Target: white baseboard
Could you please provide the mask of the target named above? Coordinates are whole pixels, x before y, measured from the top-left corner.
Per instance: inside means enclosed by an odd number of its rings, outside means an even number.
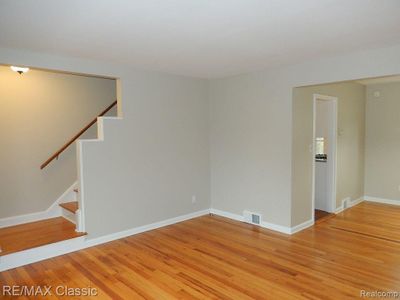
[[[304,229],[308,227],[313,225],[315,223],[311,220],[310,220],[298,225],[297,225],[293,227],[289,227],[276,224],[263,221],[262,222],[259,226],[268,229],[286,234],[292,234]],[[244,217],[240,215],[216,209],[211,208],[210,213],[237,221],[244,222]]]
[[[96,238],[87,240],[88,247],[112,241],[118,239],[133,235],[155,229],[170,225],[191,219],[201,216],[209,214],[211,210],[207,209],[205,210],[199,211],[180,216],[161,221],[154,223],[126,230],[115,233],[110,234]]]
[[[21,224],[38,221],[51,218],[58,217],[62,215],[62,211],[60,207],[59,208],[59,203],[68,201],[72,201],[74,198],[71,199],[71,197],[75,197],[75,193],[73,191],[77,184],[77,182],[75,182],[45,211],[28,214],[11,217],[4,218],[0,219],[0,228],[2,228]]]
[[[292,234],[291,228],[289,227],[276,224],[263,221],[261,224],[261,227],[275,231],[280,232],[286,234]]]
[[[291,227],[291,231],[290,234],[293,234],[305,229],[314,225],[314,220],[312,219],[309,220],[304,222],[298,225]]]
[[[365,201],[375,202],[380,203],[386,204],[395,205],[399,206],[400,204],[400,200],[389,199],[374,197],[368,196],[364,196]]]
[[[341,213],[344,209],[343,205],[342,205],[338,207],[337,207],[334,212],[336,214],[337,214]]]
[[[359,198],[350,202],[350,206],[348,207],[352,207],[364,201],[365,200],[365,196],[363,196]]]
[[[59,242],[38,247],[18,252],[5,255],[0,257],[0,272],[33,263],[79,250],[85,248],[85,237],[84,236],[75,238]]]
[[[14,253],[2,256],[0,256],[0,272],[39,261],[76,251],[108,242],[136,234],[155,229],[180,222],[201,216],[209,214],[211,210],[208,209],[199,211],[154,223],[119,232],[92,239],[90,239],[90,235],[72,239],[47,245]]]
[[[365,196],[363,196],[359,198],[352,201],[350,197],[348,197],[342,200],[342,205],[336,208],[334,212],[336,214],[340,213],[347,209],[356,205],[364,201],[365,200]],[[346,206],[345,204],[346,200],[348,205]]]
[[[364,201],[374,202],[378,203],[394,205],[400,206],[400,199],[398,200],[381,198],[369,196],[363,196],[355,200],[350,201],[348,207],[344,208],[344,203],[348,198],[343,199],[342,201],[342,205],[335,210],[335,214],[337,214],[343,211],[348,208],[352,207]]]
[[[244,222],[244,217],[240,215],[231,213],[230,212],[222,211],[217,209],[211,208],[210,211],[211,214],[213,214],[224,217],[234,220],[242,222]]]

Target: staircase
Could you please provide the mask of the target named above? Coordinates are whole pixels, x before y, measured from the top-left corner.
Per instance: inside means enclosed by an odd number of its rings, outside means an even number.
[[[80,191],[76,188],[73,190],[74,194],[74,199],[70,199],[71,201],[59,203],[59,205],[62,209],[62,216],[68,220],[76,225],[79,225],[79,203],[77,200],[77,196],[79,192]]]
[[[6,255],[46,245],[59,242],[86,235],[86,233],[78,231],[79,219],[79,205],[77,200],[78,189],[70,189],[61,197],[61,201],[65,199],[70,199],[75,201],[62,202],[57,205],[62,208],[61,212],[46,219],[2,228],[0,228],[0,257]]]
[[[65,202],[59,203],[59,205],[62,209],[62,216],[68,220],[76,225],[76,232],[83,232],[84,230],[82,211],[79,207],[79,203],[77,200],[77,196],[80,191],[76,188],[73,190],[74,194],[73,201],[70,200]],[[112,103],[93,119],[74,136],[68,141],[58,150],[49,157],[46,161],[41,164],[40,169],[46,168],[52,161],[57,160],[60,155],[79,138],[92,126],[97,122],[98,118],[104,116],[108,112],[115,106],[117,105],[117,100]]]
[[[79,197],[78,183],[74,183],[48,210],[36,214],[34,217],[18,219],[19,222],[15,221],[11,224],[0,227],[0,272],[12,268],[73,251],[87,247],[86,235],[82,212],[83,208],[79,205],[83,199]],[[39,169],[43,169],[48,165],[55,160],[87,130],[97,122],[97,118],[103,116],[118,103],[115,101],[110,105],[89,123],[41,165]]]
[[[17,223],[17,225],[0,228],[0,272],[12,268],[73,251],[87,247],[85,235],[83,216],[82,209],[79,204],[83,200],[79,194],[79,189],[75,187],[79,183],[75,183],[73,187],[71,187],[47,210],[43,212],[40,218],[32,218],[28,221]],[[97,118],[103,116],[118,103],[115,101],[89,123],[40,166],[40,169],[44,169],[48,165],[55,160],[87,130],[97,122]]]
[[[78,208],[78,201],[71,201],[73,202],[68,202],[59,204],[59,206],[60,206],[64,209],[70,212],[71,213],[75,214],[77,212]]]

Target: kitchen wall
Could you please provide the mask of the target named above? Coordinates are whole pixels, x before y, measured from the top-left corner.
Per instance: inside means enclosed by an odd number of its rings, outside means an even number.
[[[313,112],[313,94],[320,94],[330,96],[338,97],[337,142],[337,171],[336,194],[336,208],[342,204],[342,200],[349,197],[354,201],[364,195],[364,147],[365,125],[365,88],[362,84],[350,82],[338,83],[304,87],[294,89],[293,100],[293,125],[294,135],[302,138],[298,138],[293,141],[293,151],[294,175],[298,179],[292,186],[293,197],[302,205],[298,207],[298,213],[304,216],[309,215],[311,210],[312,188],[312,163],[313,157],[309,150],[309,146],[312,142],[313,130],[312,132]]]
[[[366,150],[365,173],[365,195],[374,198],[398,201],[400,205],[400,100],[400,82],[386,83],[367,85],[366,126]]]
[[[333,206],[332,204],[334,201],[332,197],[333,192],[332,175],[334,171],[334,163],[333,159],[336,145],[336,137],[333,129],[336,127],[335,113],[336,109],[334,101],[329,101],[318,99],[315,102],[315,138],[324,138],[323,144],[324,148],[323,154],[327,155],[327,159],[322,160],[320,159],[315,159],[315,209],[319,209],[327,212],[334,211],[336,204]],[[318,149],[316,141],[316,150]]]
[[[266,222],[288,227],[292,227],[303,224],[311,219],[311,199],[308,192],[311,188],[310,163],[302,154],[307,155],[310,141],[309,135],[312,124],[309,106],[293,99],[297,87],[382,76],[400,73],[400,61],[398,57],[399,45],[391,47],[364,51],[322,59],[312,60],[299,64],[260,71],[232,77],[212,80],[210,84],[211,204],[213,208],[240,215],[246,210],[260,212]],[[361,114],[362,109],[355,100],[349,111],[343,111],[343,123],[350,127],[341,138],[345,145],[347,141],[361,145],[360,139],[352,140],[352,136],[361,135],[360,127],[355,125],[352,117],[353,113]],[[344,190],[337,195],[339,200],[346,196],[357,198],[362,187],[350,191],[350,185],[345,182],[337,182]],[[357,169],[348,171],[359,178],[362,168],[361,163],[357,163]],[[349,157],[358,151],[343,148],[342,154]],[[349,159],[341,159],[346,163]],[[341,170],[347,170],[344,165]]]
[[[0,218],[9,217],[43,211],[50,207],[64,191],[77,180],[76,157],[76,151],[74,145],[69,148],[56,160],[41,171],[39,166],[98,114],[113,102],[116,98],[115,80],[35,70],[31,70],[27,73],[22,75],[12,71],[9,66],[0,66],[0,134],[2,143],[0,149]],[[96,128],[94,127],[86,134],[87,138],[96,137]]]

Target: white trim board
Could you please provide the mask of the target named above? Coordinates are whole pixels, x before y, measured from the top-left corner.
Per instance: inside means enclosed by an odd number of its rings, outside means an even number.
[[[364,196],[364,200],[367,201],[380,203],[385,204],[395,205],[399,206],[400,204],[400,199],[398,200],[390,199],[380,198],[368,196]]]
[[[400,206],[400,200],[388,199],[375,197],[369,196],[364,196],[354,200],[350,200],[350,198],[349,197],[342,200],[342,205],[337,208],[336,207],[335,214],[337,214],[364,201],[380,203],[393,205]],[[348,205],[346,208],[344,204],[346,200],[347,202],[348,200]]]
[[[85,242],[85,236],[75,238],[59,242],[38,247],[2,256],[0,256],[0,272],[33,263],[79,250],[84,248]]]
[[[303,230],[314,225],[315,222],[314,219],[310,219],[310,220],[304,222],[298,225],[294,226],[291,227],[291,231],[290,234],[293,234]]]
[[[336,214],[338,214],[344,211],[344,208],[342,204],[341,206],[337,207],[334,212]]]
[[[85,236],[64,241],[47,245],[10,254],[2,256],[0,256],[0,272],[39,261],[54,257],[76,251],[101,244],[119,239],[147,231],[155,229],[187,220],[209,214],[211,210],[208,209],[199,211],[176,217],[126,230],[92,239],[89,239],[90,236]]]
[[[83,176],[83,168],[82,155],[83,157],[82,141],[78,140],[76,144],[76,156],[78,179],[79,189],[80,187],[79,193],[77,196],[78,205],[79,209],[76,213],[77,214],[76,219],[76,230],[79,232],[84,232],[86,231],[85,226],[86,228],[85,217],[85,208],[84,193],[85,195]]]
[[[341,206],[337,207],[334,212],[336,214],[340,213],[347,209],[352,207],[364,201],[365,200],[365,196],[363,196],[359,198],[352,201],[350,197],[348,197],[342,200],[342,202]],[[347,200],[348,205],[346,207],[345,203]]]
[[[76,156],[78,175],[78,179],[80,190],[77,198],[79,209],[76,213],[75,223],[77,232],[86,232],[85,209],[85,193],[84,186],[85,188],[84,179],[84,170],[82,158],[83,156],[83,149],[82,144],[89,142],[100,142],[104,141],[104,122],[112,120],[123,120],[123,117],[102,116],[97,118],[97,139],[78,139],[76,149]],[[120,106],[120,100],[117,104],[117,110]]]
[[[75,194],[73,190],[77,186],[77,182],[74,182],[47,210],[39,212],[28,214],[10,217],[0,219],[0,228],[2,228],[21,224],[38,221],[51,218],[62,216],[62,210],[60,206],[59,208],[59,203],[61,203],[69,201],[73,201]]]
[[[205,215],[210,213],[209,209],[199,211],[195,212],[172,218],[165,220],[149,224],[118,232],[110,234],[93,239],[87,241],[89,247],[104,243],[123,238],[129,236],[152,230],[174,224],[188,220]]]
[[[280,232],[286,234],[293,234],[304,229],[313,225],[314,224],[314,220],[309,220],[293,227],[289,227],[276,224],[263,221],[260,225],[256,225],[254,226],[259,226],[267,229]],[[240,215],[216,209],[211,208],[209,213],[224,217],[234,220],[242,222],[244,222],[244,217]]]

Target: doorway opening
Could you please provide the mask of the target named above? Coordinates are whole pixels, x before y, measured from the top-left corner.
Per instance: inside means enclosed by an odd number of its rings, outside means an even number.
[[[336,194],[336,155],[337,133],[337,98],[335,97],[317,94],[313,94],[313,143],[312,147],[313,175],[313,187],[312,214],[315,222],[329,216],[335,212]]]

